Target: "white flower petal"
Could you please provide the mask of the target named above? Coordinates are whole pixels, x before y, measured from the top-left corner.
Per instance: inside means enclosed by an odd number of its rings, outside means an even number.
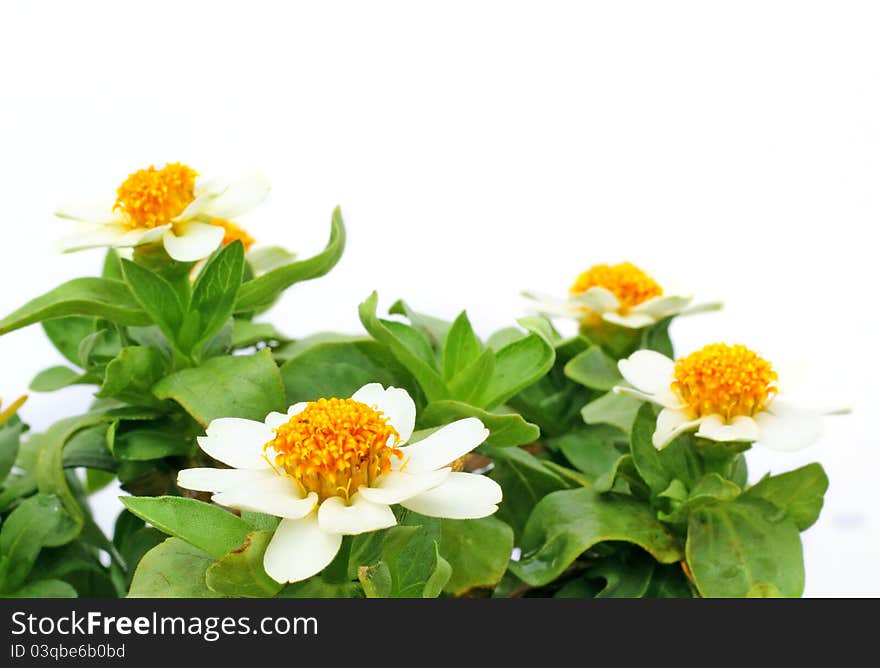
[[[482,475],[455,472],[451,474],[441,485],[400,503],[403,507],[423,515],[454,519],[474,519],[488,516],[494,513],[502,499],[502,490],[494,480]]]
[[[649,394],[656,394],[660,391],[669,388],[674,378],[674,362],[662,354],[648,350],[639,350],[628,357],[617,362],[619,369],[625,380],[638,389]]]
[[[211,190],[198,188],[195,199],[175,218],[175,222],[184,222],[196,219],[207,211],[211,205],[217,198],[219,193]]]
[[[697,436],[720,442],[726,442],[739,441],[752,442],[756,441],[759,435],[759,427],[755,420],[748,416],[736,416],[731,422],[727,423],[718,415],[711,415],[702,419]]]
[[[263,446],[274,438],[274,432],[265,423],[239,418],[221,418],[211,421],[206,430],[206,436],[197,439],[202,450],[215,459],[235,468],[248,469],[261,469],[272,468],[263,456]]]
[[[318,524],[317,513],[312,513],[306,518],[297,520],[289,519],[282,520],[275,532],[265,553],[263,563],[266,573],[277,582],[297,582],[308,578],[320,572],[333,561],[341,545],[342,536],[338,534],[330,534],[323,531]]]
[[[415,474],[404,471],[390,471],[379,478],[373,487],[361,487],[359,493],[368,500],[379,504],[395,504],[439,485],[446,479],[452,469],[443,468],[436,471]]]
[[[396,525],[396,519],[389,506],[370,502],[356,492],[351,498],[350,505],[346,505],[343,499],[339,497],[331,497],[325,500],[321,505],[318,512],[318,521],[321,529],[329,533],[348,535],[355,535],[390,527]]]
[[[91,202],[72,202],[63,204],[56,209],[54,215],[60,218],[82,222],[102,225],[116,223],[121,219],[120,211],[114,211],[115,199],[104,199]]]
[[[589,309],[598,313],[603,313],[615,311],[620,307],[620,303],[616,296],[610,291],[605,288],[596,286],[590,288],[585,292],[569,296],[570,301],[588,307]]]
[[[678,315],[683,316],[691,315],[705,312],[716,311],[723,308],[723,302],[709,302],[707,303],[698,304],[682,310]]]
[[[756,441],[761,445],[770,449],[780,451],[795,451],[809,446],[822,435],[823,423],[821,417],[813,413],[790,411],[786,411],[779,415],[769,412],[758,413],[755,418],[759,431]]]
[[[632,312],[626,315],[621,315],[614,312],[608,312],[603,314],[602,318],[606,321],[616,325],[630,329],[639,329],[653,325],[656,321],[655,317],[649,314]]]
[[[689,416],[685,413],[674,409],[665,408],[658,415],[655,431],[652,437],[652,443],[656,449],[661,450],[665,447],[680,434],[699,425],[701,420],[691,420]]]
[[[233,218],[260,204],[270,191],[270,185],[267,178],[259,173],[252,173],[227,184],[225,188],[211,201],[205,212],[214,217],[226,219]]]
[[[285,413],[274,411],[267,415],[264,421],[265,424],[272,429],[276,429],[289,421],[290,417]]]
[[[402,448],[404,465],[404,470],[411,473],[421,473],[436,470],[445,467],[474,449],[488,437],[490,433],[479,419],[471,417],[458,420],[439,429],[415,444]]]
[[[163,237],[165,249],[173,259],[183,262],[190,262],[202,259],[210,255],[220,244],[225,234],[224,228],[218,226],[197,222],[189,222],[179,226],[179,234],[173,230],[166,231]]]
[[[318,504],[317,493],[311,492],[304,497],[298,484],[294,479],[275,474],[271,479],[261,480],[256,484],[250,483],[214,494],[211,500],[220,505],[267,514],[290,519],[299,519],[309,514]]]
[[[414,428],[416,409],[414,402],[406,390],[394,387],[385,388],[379,383],[371,383],[362,387],[352,395],[352,399],[367,405],[381,412],[387,417],[389,422],[398,432],[401,444],[406,443],[412,434]]]
[[[522,295],[533,302],[532,308],[541,314],[580,318],[584,314],[586,308],[582,305],[576,304],[569,301],[563,301],[555,297],[522,291]]]
[[[672,315],[679,313],[686,308],[693,298],[690,296],[670,295],[666,295],[649,299],[633,307],[630,312],[633,313],[643,313],[652,316],[656,321]]]
[[[220,492],[248,485],[255,485],[272,479],[278,476],[270,469],[257,470],[251,469],[190,468],[179,471],[177,479],[178,486],[195,491]]]

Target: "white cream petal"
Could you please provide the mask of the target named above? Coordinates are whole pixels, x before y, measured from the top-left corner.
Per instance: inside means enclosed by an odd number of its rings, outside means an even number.
[[[373,503],[356,492],[351,498],[349,506],[339,497],[331,497],[325,500],[321,505],[318,512],[318,521],[321,529],[329,533],[348,535],[355,535],[387,528],[396,525],[396,518],[389,505]]]
[[[621,315],[615,312],[605,312],[602,317],[605,321],[630,329],[639,329],[651,326],[658,320],[650,314],[631,312],[625,315]]]
[[[253,208],[262,202],[270,191],[270,185],[267,178],[259,173],[252,173],[231,182],[210,202],[205,213],[216,218],[231,219]]]
[[[471,451],[488,438],[490,432],[479,419],[471,417],[458,420],[439,429],[415,444],[402,448],[405,471],[412,473],[421,473],[435,470],[445,467]]]
[[[397,431],[400,437],[400,444],[406,443],[411,436],[414,428],[416,409],[414,402],[406,390],[394,387],[385,388],[379,383],[371,383],[362,387],[353,394],[351,399],[367,405],[381,412],[387,417],[389,422]]]
[[[618,362],[618,367],[625,380],[638,389],[649,394],[655,394],[670,387],[674,376],[674,361],[661,354],[648,350],[639,350],[628,357]]]
[[[590,288],[585,292],[573,295],[569,298],[571,302],[588,307],[589,309],[598,313],[603,313],[615,311],[620,307],[620,303],[616,296],[610,291],[605,288],[596,286]]]
[[[112,224],[120,221],[121,215],[118,211],[114,211],[115,199],[106,199],[90,202],[69,202],[58,207],[53,214],[60,218],[94,224]]]
[[[262,480],[256,484],[252,483],[214,494],[211,500],[220,505],[267,514],[290,519],[299,519],[309,514],[318,505],[318,497],[313,491],[304,496],[297,482],[291,478],[275,474],[272,479]]]
[[[125,245],[126,232],[123,228],[113,225],[91,225],[87,228],[84,226],[75,233],[61,238],[57,244],[58,250],[63,253],[105,246],[113,247]]]
[[[213,492],[215,493],[250,485],[255,485],[272,479],[278,476],[270,469],[255,470],[250,469],[190,468],[179,471],[177,479],[178,486],[195,491]]]
[[[235,468],[250,469],[266,469],[271,467],[263,456],[263,446],[274,438],[274,432],[265,423],[241,418],[219,418],[211,422],[206,429],[206,436],[197,438],[200,448],[213,458]]]
[[[700,420],[692,420],[686,413],[672,409],[664,408],[658,415],[655,431],[652,437],[652,443],[656,449],[661,450],[665,447],[680,434],[692,429],[700,424]]]
[[[265,424],[272,429],[276,429],[289,421],[290,417],[288,414],[274,411],[267,415],[264,421]]]
[[[434,488],[400,503],[403,507],[423,515],[453,519],[474,519],[488,516],[494,513],[502,499],[502,490],[495,481],[483,475],[456,472],[450,474],[446,481]]]
[[[342,539],[342,535],[327,533],[320,528],[317,518],[317,513],[313,512],[306,518],[297,520],[291,519],[282,520],[275,532],[265,553],[263,563],[266,573],[279,583],[300,581],[317,574],[332,562],[339,550]]]
[[[586,308],[582,305],[573,303],[569,301],[563,301],[555,297],[541,294],[523,291],[521,294],[528,299],[532,301],[531,307],[540,313],[553,316],[580,317],[586,312]]]
[[[679,313],[686,308],[693,298],[691,296],[665,295],[649,299],[635,306],[631,309],[631,313],[643,313],[652,316],[657,320]]]
[[[817,440],[821,434],[823,429],[822,418],[814,413],[787,411],[783,414],[778,415],[768,412],[758,413],[755,418],[759,431],[757,438],[757,443],[772,450],[783,451],[794,451],[807,447]]]
[[[218,193],[211,190],[198,188],[197,193],[195,198],[174,220],[183,222],[193,220],[204,214],[218,197]]]
[[[183,262],[191,262],[203,259],[213,253],[219,246],[225,234],[225,230],[221,227],[198,222],[190,222],[180,225],[179,234],[173,230],[166,231],[163,237],[165,249],[173,259]]]
[[[736,416],[728,424],[718,415],[711,415],[702,419],[697,436],[720,442],[730,442],[737,441],[752,442],[756,441],[759,435],[759,427],[755,420],[748,416]]]
[[[406,471],[391,471],[383,475],[378,479],[373,487],[361,487],[359,493],[365,498],[375,503],[384,504],[395,504],[439,485],[447,478],[452,469],[446,468],[424,473],[410,473]]]

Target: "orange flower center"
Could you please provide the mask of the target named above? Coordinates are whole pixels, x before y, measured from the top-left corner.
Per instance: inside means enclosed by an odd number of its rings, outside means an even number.
[[[182,163],[173,163],[157,170],[154,166],[139,170],[128,177],[117,190],[117,199],[113,209],[123,211],[130,228],[152,228],[166,224],[182,213],[195,198],[195,180],[198,173]]]
[[[600,264],[592,267],[578,276],[575,282],[570,289],[570,294],[574,295],[581,294],[594,287],[601,287],[613,293],[620,303],[619,313],[625,314],[633,307],[655,297],[661,296],[663,292],[662,287],[643,271],[632,263],[626,262],[614,265]]]
[[[675,362],[672,390],[696,417],[711,415],[720,415],[727,421],[738,416],[750,416],[761,410],[777,392],[775,381],[779,378],[770,363],[744,346],[715,343],[707,346]]]
[[[210,221],[210,224],[222,227],[226,231],[221,245],[225,246],[238,240],[242,242],[245,250],[248,250],[255,240],[248,232],[233,222],[223,219],[215,218]]]
[[[400,441],[399,434],[384,415],[367,405],[352,399],[322,399],[307,404],[305,409],[275,430],[275,438],[264,445],[264,453],[272,449],[273,464],[298,481],[307,492],[315,491],[322,500],[336,495],[347,498],[363,485],[371,486],[378,476],[390,470],[392,456],[402,456],[402,452],[395,447]]]

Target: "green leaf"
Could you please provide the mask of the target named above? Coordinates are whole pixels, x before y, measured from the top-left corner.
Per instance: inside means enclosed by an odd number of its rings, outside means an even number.
[[[291,263],[296,259],[297,255],[279,246],[260,246],[247,252],[246,257],[247,262],[251,267],[255,275],[261,275],[271,270]]]
[[[493,517],[472,520],[455,520],[445,519],[441,521],[441,533],[440,554],[451,565],[452,573],[444,589],[447,593],[458,596],[474,588],[493,587],[501,580],[507,568],[514,542],[513,530],[503,522]]]
[[[477,360],[481,353],[483,346],[473,329],[465,311],[462,311],[454,321],[449,331],[444,344],[442,356],[443,380],[447,383]]]
[[[484,391],[490,382],[494,372],[495,362],[495,354],[492,350],[487,348],[469,366],[457,373],[455,377],[451,379],[448,385],[449,391],[452,397],[460,401],[469,402],[476,400]]]
[[[251,530],[248,524],[238,517],[219,507],[190,498],[165,496],[159,497],[132,497],[122,496],[121,500],[128,510],[163,532],[181,539],[219,559],[227,553],[243,544],[248,534]]]
[[[181,302],[180,296],[171,283],[161,276],[140,265],[128,260],[122,260],[122,267],[126,282],[143,310],[148,313],[152,320],[161,330],[173,345],[177,345],[180,331],[187,305]]]
[[[202,427],[219,417],[238,417],[262,421],[268,413],[274,411],[283,411],[287,408],[281,376],[269,350],[264,349],[252,355],[223,356],[210,359],[197,368],[185,369],[165,377],[153,387],[154,394],[161,399],[172,399],[179,403]]]
[[[286,340],[286,337],[279,333],[271,323],[257,322],[236,318],[233,322],[233,333],[231,347],[234,349],[246,348],[264,342],[281,342]]]
[[[516,327],[506,327],[491,334],[486,342],[487,347],[496,352],[513,343],[528,336],[528,333]]]
[[[319,254],[306,260],[286,264],[271,270],[260,276],[244,283],[240,289],[234,309],[235,313],[245,313],[267,307],[286,289],[297,283],[326,275],[336,264],[342,255],[345,245],[346,234],[340,208],[336,207],[332,216],[330,238],[324,250]]]
[[[406,371],[388,351],[385,347],[374,341],[365,338],[353,341],[320,343],[311,347],[289,360],[281,367],[280,372],[285,388],[288,402],[312,401],[322,397],[348,398],[364,385],[373,382],[378,382],[385,386],[403,387],[415,393],[415,383]]]
[[[42,371],[35,376],[30,384],[29,389],[36,392],[52,392],[63,388],[73,384],[89,382],[87,377],[68,367],[62,366],[53,366]]]
[[[371,567],[360,567],[358,575],[368,596],[376,597],[415,598],[438,595],[445,585],[451,570],[448,563],[440,557],[437,547],[441,537],[439,520],[410,513],[406,519],[407,524],[392,527],[385,532],[381,550],[381,562]]]
[[[593,481],[611,472],[621,455],[620,451],[616,446],[622,435],[619,430],[605,425],[598,425],[593,427],[580,428],[561,437],[551,440],[552,444],[560,449],[571,464],[586,474],[589,479]]]
[[[542,377],[552,368],[555,357],[555,350],[538,334],[530,334],[524,338],[509,344],[497,352],[495,360],[495,369],[488,385],[481,395],[479,400],[472,402],[485,408],[492,408],[504,402]]]
[[[139,563],[133,577],[128,595],[129,598],[218,598],[222,597],[207,587],[205,574],[207,569],[215,560],[212,556],[182,540],[175,538],[169,538],[146,553]]]
[[[478,417],[490,431],[490,435],[480,447],[508,447],[532,443],[540,437],[540,431],[537,426],[527,422],[519,415],[514,413],[502,414],[491,413],[462,402],[445,400],[429,403],[419,417],[419,423],[422,428],[440,427],[456,420],[468,417]]]
[[[23,430],[23,426],[21,422],[16,419],[7,422],[0,427],[0,486],[5,481],[11,470],[18,456],[20,447],[20,438]]]
[[[643,330],[641,348],[658,352],[671,359],[675,358],[673,345],[668,332],[673,317],[668,317]]]
[[[434,557],[430,574],[424,585],[421,596],[424,598],[436,598],[440,596],[448,582],[452,573],[452,566],[441,556],[436,541],[434,544]]]
[[[597,544],[608,541],[623,541],[639,546],[661,563],[672,563],[683,559],[682,551],[675,536],[657,520],[651,507],[626,495],[611,493],[600,494],[588,487],[556,492],[545,497],[535,508],[524,530],[521,542],[522,556],[520,562],[511,562],[510,569],[515,575],[532,586],[542,586],[557,578],[582,554]]]
[[[218,332],[232,315],[238,293],[241,286],[244,266],[244,248],[239,240],[224,247],[212,257],[199,274],[192,290],[192,295],[187,316],[187,340],[182,344],[185,350],[196,350]]]
[[[608,392],[584,406],[581,412],[583,420],[586,424],[606,424],[615,426],[629,434],[634,420],[643,402],[636,398],[623,394],[617,394],[613,392]]]
[[[448,321],[416,312],[410,308],[408,304],[402,300],[397,300],[389,309],[389,314],[403,315],[409,320],[411,325],[427,338],[432,348],[439,351],[444,349],[445,341],[453,324]]]
[[[246,522],[255,530],[260,531],[274,531],[280,522],[280,518],[270,515],[253,511],[242,510],[240,517]]]
[[[0,321],[0,335],[4,334],[31,324],[55,318],[62,318],[68,316],[93,316],[106,319],[122,325],[150,325],[150,319],[132,295],[126,284],[120,281],[98,278],[78,278],[63,284],[26,304]]]
[[[421,387],[429,401],[435,401],[450,398],[449,391],[443,382],[433,363],[433,354],[426,339],[415,330],[401,323],[382,320],[376,315],[378,294],[374,291],[368,299],[359,306],[359,316],[364,327],[375,339],[388,348],[391,353],[413,376]]]
[[[648,554],[640,550],[627,555],[625,561],[610,559],[602,560],[596,567],[590,568],[587,572],[587,577],[604,579],[605,583],[604,587],[595,594],[595,598],[640,598],[645,595],[650,585],[657,562]]]
[[[57,497],[38,494],[26,499],[7,517],[0,530],[0,592],[6,592],[18,589],[27,577],[43,546],[52,542],[51,538],[62,522],[64,511]]]
[[[319,574],[306,580],[286,585],[275,598],[362,598],[360,587],[356,582],[331,583],[324,580]]]
[[[583,352],[577,355],[567,362],[564,368],[565,375],[574,381],[592,389],[606,392],[611,390],[622,382],[622,377],[617,367],[616,361],[607,355],[599,346],[593,345]]]
[[[35,599],[38,598],[77,598],[78,596],[76,589],[66,582],[61,580],[49,579],[41,579],[27,584],[15,591],[3,595],[7,598]]]
[[[79,355],[79,347],[82,340],[97,330],[97,320],[92,317],[71,316],[44,321],[42,326],[48,338],[59,352],[69,361],[78,367],[81,363]]]
[[[489,475],[503,488],[503,499],[496,516],[511,526],[518,537],[536,504],[549,493],[564,489],[568,486],[559,475],[546,468],[541,461],[521,448],[488,448],[484,451],[493,458],[495,466]]]
[[[784,510],[800,531],[806,530],[817,520],[823,506],[824,498],[829,482],[822,466],[816,462],[776,476],[766,476],[746,492],[748,498],[761,498]]]
[[[686,551],[688,564],[700,594],[705,597],[745,597],[757,587],[771,585],[787,597],[799,597],[804,591],[804,571],[802,549],[798,529],[794,522],[775,506],[764,500],[743,495],[731,502],[708,505],[691,513],[689,521]]]
[[[131,422],[115,431],[112,443],[113,454],[117,459],[125,461],[147,461],[170,456],[190,456],[194,449],[194,437],[188,432],[187,425],[181,425],[179,420],[168,419],[146,422],[141,421]]]
[[[143,346],[124,347],[119,353],[106,367],[104,381],[96,396],[102,398],[114,398],[124,402],[139,405],[147,405],[157,402],[151,391],[152,386],[162,378],[166,370],[165,360],[155,348]]]
[[[266,574],[263,565],[263,557],[273,534],[272,531],[254,531],[248,535],[243,544],[222,557],[219,561],[208,568],[206,574],[206,583],[210,589],[225,596],[257,598],[272,597],[282,589],[282,585]]]
[[[114,472],[118,469],[118,465],[107,445],[108,424],[103,423],[77,431],[67,442],[64,447],[62,457],[62,464],[64,468],[84,467],[91,469]]]
[[[632,428],[630,443],[634,463],[641,476],[654,493],[658,494],[667,488],[673,480],[679,479],[689,490],[703,474],[703,466],[697,453],[692,434],[683,434],[675,439],[660,452],[653,446],[652,437],[656,424],[656,418],[653,407],[645,403],[639,410]]]

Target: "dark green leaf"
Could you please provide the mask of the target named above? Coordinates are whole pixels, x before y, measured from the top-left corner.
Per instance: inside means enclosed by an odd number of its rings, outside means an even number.
[[[761,498],[784,510],[800,531],[806,530],[817,520],[823,505],[825,493],[828,487],[828,478],[820,464],[812,463],[798,469],[775,476],[766,476],[745,493],[750,498]]]
[[[208,589],[205,578],[206,569],[216,561],[212,556],[182,540],[170,538],[146,553],[139,563],[133,577],[128,598],[219,598],[222,596]]]
[[[441,534],[440,553],[452,568],[452,573],[445,587],[445,591],[453,595],[461,595],[474,588],[493,587],[501,580],[506,570],[513,546],[514,539],[512,529],[503,522],[493,517],[474,520],[455,520],[445,519],[441,521]]]
[[[480,399],[473,402],[485,408],[492,408],[502,403],[538,380],[552,368],[555,357],[555,350],[538,334],[531,334],[526,337],[512,343],[498,351],[496,355],[494,372],[488,385],[481,395]]]
[[[53,542],[52,537],[62,522],[64,511],[57,497],[39,494],[23,501],[7,518],[0,529],[0,592],[7,592],[17,590],[27,577],[42,547]]]
[[[180,330],[182,325],[187,304],[181,302],[180,295],[168,281],[160,275],[140,265],[128,260],[122,260],[123,274],[135,298],[145,312],[149,314],[152,320],[162,331],[172,344],[177,344]],[[125,323],[129,324],[146,324],[144,323]]]
[[[15,419],[7,422],[0,427],[0,486],[5,481],[11,470],[19,454],[20,443],[20,439],[23,429],[23,425],[19,420]]]
[[[210,589],[225,596],[257,598],[272,597],[282,589],[282,585],[267,575],[263,567],[263,557],[273,534],[269,531],[254,531],[248,535],[243,544],[222,557],[219,561],[208,568],[206,574],[206,583]]]
[[[598,425],[593,427],[580,428],[552,441],[553,445],[559,448],[571,464],[584,473],[593,481],[604,475],[609,474],[622,454],[616,445],[621,439],[622,435],[620,431],[612,427],[604,425]]]
[[[21,598],[25,599],[46,598],[77,598],[77,591],[68,583],[60,580],[44,579],[28,583],[16,591],[3,595],[8,598]]]
[[[62,461],[63,468],[70,468],[83,467],[105,471],[116,472],[118,465],[107,445],[108,424],[101,424],[78,431],[69,439],[63,450]]]

